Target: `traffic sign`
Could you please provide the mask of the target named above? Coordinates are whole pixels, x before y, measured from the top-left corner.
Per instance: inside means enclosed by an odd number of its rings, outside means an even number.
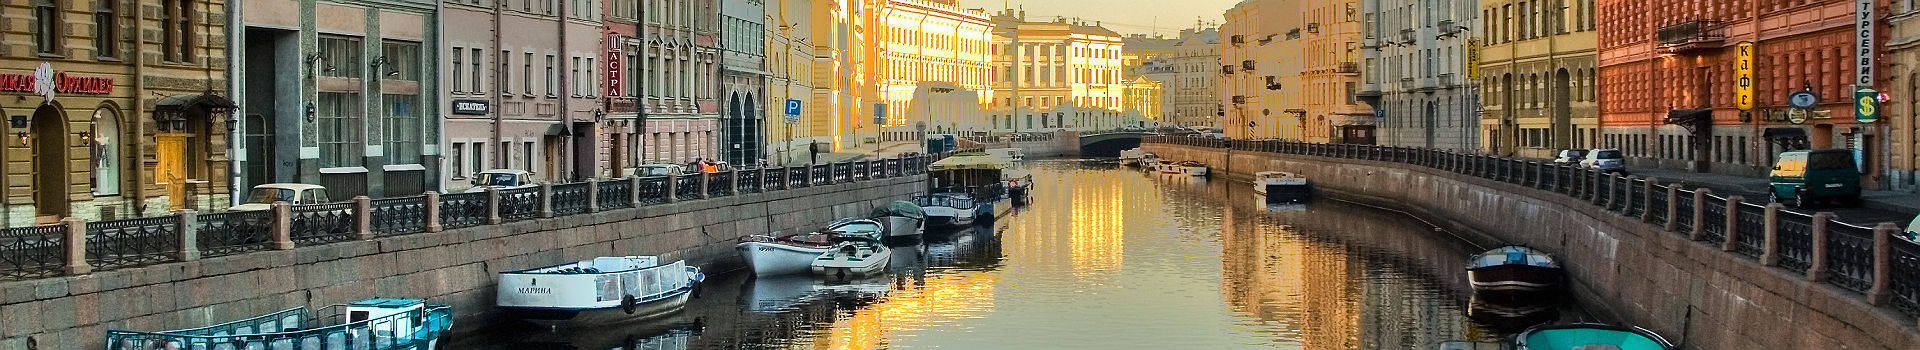
[[[799,117],[801,110],[801,101],[796,99],[787,99],[785,105],[785,122],[791,124],[799,122]]]
[[[883,104],[876,103],[874,111],[874,124],[879,125],[886,124],[887,105]]]
[[[1878,107],[1878,98],[1879,92],[1872,89],[1861,89],[1856,91],[1855,98],[1856,105],[1855,118],[1857,122],[1864,123],[1871,123],[1877,120],[1879,112]]]
[[[1803,109],[1809,109],[1818,103],[1819,99],[1818,95],[1811,91],[1796,91],[1789,96],[1789,105],[1794,108]]]

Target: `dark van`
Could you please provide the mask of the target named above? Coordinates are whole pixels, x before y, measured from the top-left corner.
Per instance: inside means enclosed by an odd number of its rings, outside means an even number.
[[[1820,201],[1832,201],[1851,206],[1859,204],[1861,191],[1859,181],[1861,175],[1854,162],[1852,149],[1817,149],[1782,152],[1769,175],[1770,188],[1769,195],[1770,202],[1784,202],[1796,207],[1802,207]]]

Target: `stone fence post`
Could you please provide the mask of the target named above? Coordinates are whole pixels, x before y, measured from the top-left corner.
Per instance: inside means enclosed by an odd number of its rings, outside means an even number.
[[[1605,197],[1610,197],[1612,190],[1602,191],[1604,184],[1608,184],[1608,181],[1611,181],[1610,174],[1599,171],[1591,171],[1592,177],[1588,187],[1589,188],[1590,202],[1596,205],[1600,205],[1604,207],[1606,202]]]
[[[587,179],[587,200],[588,212],[597,212],[601,211],[598,200],[599,194],[599,181],[595,179]]]
[[[1705,239],[1705,231],[1704,227],[1705,221],[1704,215],[1705,211],[1705,200],[1712,190],[1705,188],[1697,188],[1693,194],[1692,221],[1691,232],[1689,232],[1689,239],[1695,241],[1700,241]]]
[[[500,214],[501,198],[498,188],[486,188],[487,198],[487,223],[490,225],[497,225],[504,222]]]
[[[440,232],[444,230],[444,226],[441,220],[441,212],[443,209],[440,204],[440,193],[433,191],[428,191],[424,193],[424,216],[426,214],[424,232]]]
[[[631,208],[638,208],[642,206],[642,201],[640,197],[640,192],[642,185],[640,176],[635,175],[628,177],[629,187],[629,203]]]
[[[283,201],[277,201],[272,204],[272,208],[274,216],[273,227],[271,231],[271,240],[274,250],[290,250],[294,248],[294,244],[291,238],[291,221],[292,215],[290,203]]]
[[[1827,250],[1827,245],[1829,233],[1829,223],[1834,214],[1830,212],[1817,212],[1812,219],[1811,264],[1806,274],[1809,281],[1814,282],[1825,282],[1829,277],[1829,260]]]
[[[86,257],[87,241],[86,223],[84,219],[76,217],[69,217],[60,220],[60,224],[67,227],[63,239],[65,249],[64,256],[65,262],[63,272],[68,275],[84,275],[92,272],[93,268],[88,262]]]
[[[678,193],[679,189],[677,180],[681,175],[677,173],[669,173],[667,177],[665,185],[665,195],[667,202],[671,203],[678,202]]]
[[[730,175],[728,184],[727,185],[729,195],[736,196],[740,194],[740,177],[741,171],[738,169],[729,170]]]
[[[1665,209],[1667,214],[1665,222],[1663,226],[1665,232],[1675,232],[1677,229],[1677,214],[1678,208],[1677,204],[1678,192],[1678,184],[1668,186],[1667,197],[1667,204]]]
[[[1873,228],[1873,282],[1866,294],[1870,304],[1877,306],[1887,305],[1891,300],[1891,273],[1893,269],[1892,246],[1892,239],[1894,235],[1900,233],[1900,228],[1891,223],[1883,222]]]
[[[1647,177],[1643,183],[1643,193],[1642,204],[1643,208],[1640,219],[1642,222],[1651,223],[1653,218],[1653,212],[1659,208],[1651,208],[1651,199],[1660,194],[1655,192],[1655,188],[1658,184],[1658,177]]]
[[[552,203],[553,192],[551,183],[541,183],[538,188],[539,208],[538,217],[543,218],[550,218],[554,217],[554,213]]]
[[[197,212],[191,209],[184,209],[174,212],[179,218],[176,229],[179,239],[178,243],[179,249],[176,253],[176,258],[181,261],[189,261],[198,260],[201,255],[197,243],[198,233],[196,229],[197,225]]]
[[[710,191],[712,184],[712,179],[715,173],[708,173],[702,172],[698,175],[698,193],[697,191],[698,198],[705,199],[710,198]]]
[[[1724,239],[1721,245],[1721,250],[1729,252],[1737,250],[1738,246],[1739,232],[1739,210],[1743,202],[1743,197],[1739,195],[1729,195],[1726,201],[1724,220]]]
[[[1764,221],[1763,230],[1764,234],[1763,253],[1760,259],[1763,266],[1777,267],[1780,259],[1779,252],[1779,213],[1783,206],[1778,203],[1769,203],[1766,207],[1764,214]]]
[[[371,231],[371,206],[370,197],[364,196],[357,196],[353,198],[355,216],[357,220],[356,225],[356,239],[361,240],[368,240],[372,239],[373,235]]]

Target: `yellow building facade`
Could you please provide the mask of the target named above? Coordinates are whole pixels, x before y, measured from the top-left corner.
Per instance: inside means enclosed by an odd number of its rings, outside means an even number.
[[[811,160],[813,140],[823,134],[816,132],[827,129],[823,125],[816,127],[822,113],[808,113],[821,106],[809,106],[814,93],[815,44],[809,35],[813,32],[812,21],[815,0],[767,0],[766,5],[768,75],[766,106],[767,153],[771,163],[776,165],[803,164]],[[799,113],[789,116],[790,109],[796,109]]]
[[[994,28],[992,49],[994,64],[992,98],[989,102],[990,119],[996,131],[1013,132],[1098,128],[1102,125],[1118,125],[1124,97],[1124,65],[1121,36],[1096,22],[1091,25],[1059,19],[1049,22],[1027,20],[1023,11],[1004,10],[993,15]],[[1081,115],[1070,116],[1064,111],[1050,111],[1063,106]]]
[[[1272,138],[1313,142],[1371,143],[1372,114],[1358,101],[1360,25],[1356,18],[1358,1],[1253,0],[1240,3],[1225,13],[1226,22],[1220,27],[1219,62],[1221,101],[1225,111],[1219,126],[1228,137],[1263,139]]]
[[[961,9],[952,0],[883,0],[879,18],[881,22],[878,58],[880,75],[876,87],[879,102],[887,105],[887,124],[898,130],[915,130],[908,122],[908,106],[920,84],[928,82],[952,83],[962,89],[976,92],[979,104],[984,104],[991,95],[989,81],[992,67],[988,52],[991,39],[992,24],[983,10]],[[928,126],[928,132],[942,133],[943,125]]]

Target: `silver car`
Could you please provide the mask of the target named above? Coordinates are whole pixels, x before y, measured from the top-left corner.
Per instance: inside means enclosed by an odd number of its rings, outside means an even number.
[[[1623,153],[1617,149],[1595,149],[1587,153],[1584,159],[1579,162],[1582,168],[1592,169],[1604,172],[1626,173]]]

